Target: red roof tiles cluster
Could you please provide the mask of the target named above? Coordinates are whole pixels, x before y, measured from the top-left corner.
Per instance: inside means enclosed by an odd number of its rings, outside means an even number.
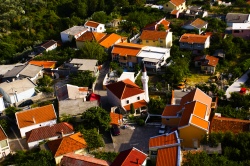
[[[195,57],[194,61],[200,61],[201,62],[201,66],[214,66],[214,67],[218,64],[219,60],[220,59],[213,56],[207,55],[203,55],[205,56],[199,56]]]
[[[184,3],[186,1],[184,0],[170,0],[170,2],[176,6],[178,6]]]
[[[7,136],[1,125],[0,126],[0,141],[7,139]]]
[[[78,38],[77,37],[76,41],[86,42],[84,41],[94,41],[98,42],[106,36],[106,33],[92,32],[88,31],[84,33]]]
[[[157,31],[143,30],[143,31],[140,37],[141,40],[151,40],[158,41],[160,39],[166,39],[166,37],[168,34],[168,32],[164,31]]]
[[[96,28],[98,27],[100,23],[93,21],[87,21],[85,24],[85,26],[88,26]]]
[[[166,20],[165,19],[164,17],[163,19],[162,19],[158,21],[156,21],[146,25],[143,29],[144,30],[157,31],[159,26],[159,25],[163,25],[166,30],[170,29],[169,28],[170,22]]]
[[[147,156],[146,154],[137,149],[133,147],[133,148],[120,152],[118,156],[116,158],[111,165],[112,166],[136,166],[140,165],[146,160]]]
[[[145,92],[138,86],[129,79],[127,79],[111,84],[107,85],[106,88],[110,91],[119,99],[123,99],[133,96],[143,93]]]
[[[132,56],[136,56],[141,50],[144,46],[144,45],[137,44],[131,43],[118,43],[120,44],[115,44],[112,50],[112,54],[117,54],[121,56],[128,56],[126,55]]]
[[[185,33],[187,34],[183,34],[180,39],[179,42],[186,43],[191,43],[191,44],[195,43],[199,43],[204,44],[210,36],[208,35],[203,35],[193,34],[189,34]]]

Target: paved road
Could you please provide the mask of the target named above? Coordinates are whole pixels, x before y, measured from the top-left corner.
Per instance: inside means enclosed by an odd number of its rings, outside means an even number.
[[[226,91],[226,95],[228,99],[229,97],[230,99],[231,95],[230,93],[235,92],[240,92],[241,86],[241,84],[244,84],[248,79],[248,73],[250,73],[250,68],[246,73],[230,86],[228,88]]]

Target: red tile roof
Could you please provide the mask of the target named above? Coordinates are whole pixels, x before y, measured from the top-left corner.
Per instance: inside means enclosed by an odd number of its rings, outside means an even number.
[[[6,134],[1,125],[0,126],[0,141],[4,140],[8,138]]]
[[[57,119],[57,117],[54,109],[53,104],[49,104],[51,105],[42,106],[44,107],[39,107],[28,110],[18,112],[15,114],[16,116],[18,127],[21,128],[34,125],[35,124],[37,124]],[[34,121],[35,119],[35,123]]]
[[[59,137],[61,137],[62,133],[66,135],[74,133],[73,126],[65,122],[63,122],[50,126],[46,126],[31,130],[32,131],[26,132],[26,139],[27,143],[33,142],[36,141],[43,140],[58,136]]]
[[[123,117],[122,114],[118,114],[116,113],[110,112],[110,116],[111,120],[110,124],[120,125],[121,124],[120,121],[122,121]]]
[[[141,101],[137,101],[133,103],[134,107],[134,109],[136,109],[140,108],[144,106],[147,106],[147,102],[144,100],[139,100]],[[124,107],[126,111],[130,111],[130,105],[132,104],[129,104],[125,106]]]
[[[104,47],[107,48],[109,48],[115,44],[120,40],[122,40],[122,36],[118,35],[114,33],[113,33],[109,35],[107,35],[99,41],[99,44]]]
[[[176,6],[178,6],[184,3],[186,1],[184,0],[170,0],[170,2]]]
[[[176,116],[177,114],[177,112],[181,111],[182,108],[181,105],[167,105],[164,110],[162,114],[162,116]]]
[[[245,120],[237,119],[233,118],[221,117],[214,116],[211,121],[210,128],[210,132],[223,132],[230,131],[234,133],[245,132],[249,132],[250,122],[250,120]]]
[[[140,165],[146,160],[147,156],[146,154],[137,149],[133,147],[133,148],[120,152],[118,156],[116,158],[111,165],[112,166],[136,166]]]
[[[87,21],[85,24],[85,26],[88,26],[96,28],[98,27],[100,23],[93,21]]]
[[[79,131],[78,133],[68,136],[55,140],[47,142],[47,144],[54,157],[60,156],[68,153],[73,152],[78,150],[83,149],[87,147],[87,144],[82,135]]]
[[[207,22],[199,18],[195,19],[190,25],[192,25],[194,27],[199,28],[203,28],[207,23]]]
[[[219,58],[217,58],[213,56],[206,55],[205,59],[209,61],[201,64],[203,65],[216,66],[218,64]]]
[[[163,31],[157,31],[143,30],[143,31],[140,37],[141,40],[151,40],[158,41],[160,39],[166,39],[166,37],[168,33],[169,32]]]
[[[117,54],[121,56],[125,56],[129,55],[132,56],[136,56],[141,50],[144,46],[144,45],[135,44],[131,43],[118,43],[120,44],[115,44],[112,50],[112,54]]]
[[[145,92],[138,86],[129,79],[127,79],[111,84],[107,85],[106,88],[112,92],[118,99],[123,99],[133,96],[143,93]]]
[[[65,154],[62,159],[60,164],[64,166],[108,166],[110,165],[107,161],[103,160],[88,156],[81,155],[72,153],[67,153],[69,154]]]
[[[157,153],[156,166],[175,166],[179,165],[176,163],[179,163],[178,158],[178,146],[173,146],[175,147],[171,147],[160,149],[158,149]]]
[[[152,147],[162,146],[167,145],[178,143],[178,140],[176,131],[173,132],[168,134],[168,133],[161,135],[153,137],[152,136],[149,140],[149,148]]]
[[[176,14],[180,11],[178,10],[172,10],[171,13],[173,15],[178,15]]]
[[[179,42],[186,43],[192,43],[190,44],[196,43],[200,43],[204,44],[209,37],[211,35],[203,35],[193,34],[189,34],[185,33],[187,34],[183,34],[180,39]]]
[[[158,30],[158,27],[161,23],[167,31],[169,28],[170,22],[166,20],[165,19],[164,17],[163,19],[162,19],[158,21],[156,21],[146,25],[143,29],[143,30],[147,30],[156,31]]]
[[[75,40],[78,41],[84,42],[87,41],[94,41],[98,42],[107,35],[106,34],[106,33],[93,32],[88,31],[84,33],[80,36],[80,37]]]
[[[28,63],[34,65],[39,66],[43,66],[45,68],[55,68],[56,61],[33,61],[33,60]]]

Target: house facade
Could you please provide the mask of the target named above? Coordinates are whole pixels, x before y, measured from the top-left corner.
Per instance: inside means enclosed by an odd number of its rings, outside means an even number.
[[[205,21],[199,18],[198,18],[193,21],[187,23],[186,25],[182,26],[183,29],[190,30],[194,30],[198,31],[198,34],[202,34],[200,33],[204,32],[205,29],[207,29],[208,23]]]
[[[187,7],[186,6],[186,1],[184,0],[171,0],[169,1],[165,4],[163,6],[163,10],[167,12],[172,12],[170,11],[176,10],[180,12],[184,11]]]
[[[83,26],[74,26],[70,28],[61,32],[60,35],[61,35],[61,39],[63,43],[70,42],[74,39],[76,39],[80,37],[83,33],[87,32],[88,28],[87,28]]]
[[[142,45],[149,46],[162,47],[166,48],[170,48],[172,45],[172,32],[161,31],[157,31],[143,30],[143,31],[140,37],[141,43]]]
[[[242,38],[246,40],[249,40],[250,38],[250,23],[234,23],[233,22],[232,27],[229,28],[231,33],[234,37],[238,37]],[[228,31],[228,28],[227,29]]]
[[[87,149],[87,144],[85,140],[80,132],[67,136],[65,136],[61,138],[47,142],[46,144],[48,148],[47,150],[51,151],[57,165],[59,165],[64,155],[70,153],[79,154],[83,155],[87,153],[86,147]]]
[[[18,127],[22,138],[26,136],[25,133],[37,128],[45,126],[49,126],[53,125],[57,123],[57,117],[53,104],[52,104],[41,107],[39,107],[28,110],[17,112],[15,114],[17,122]]]
[[[181,142],[177,131],[175,131],[173,132],[164,134],[149,138],[149,157],[150,159],[155,165],[160,166],[166,166],[164,165],[173,166],[180,166],[181,164],[182,159],[181,154]]]
[[[40,66],[29,64],[27,65],[26,65],[24,69],[19,73],[19,77],[17,78],[21,79],[26,78],[30,78],[30,80],[35,82],[36,79],[37,81],[37,79],[42,77],[43,75],[43,66]]]
[[[37,128],[25,133],[26,135],[26,141],[28,145],[29,149],[31,149],[39,146],[39,143],[44,141],[53,140],[66,136],[74,134],[73,126],[65,122],[61,122],[63,123],[60,123],[48,126],[45,126]]]
[[[89,30],[87,31],[96,32],[102,33],[106,31],[105,26],[106,25],[96,22],[92,21],[88,21],[84,24],[84,28],[85,27]]]
[[[215,73],[216,67],[218,63],[219,60],[220,59],[213,56],[208,55],[204,55],[202,56],[195,57],[194,61],[195,63],[195,67],[200,67],[201,71],[207,73],[213,73],[211,74]]]
[[[147,46],[142,48],[140,53],[137,56],[138,64],[140,64],[143,62],[148,72],[149,71],[154,72],[161,71],[161,67],[165,65],[166,63],[166,59],[170,57],[170,49],[168,48],[162,48],[150,46]]]
[[[130,111],[131,104],[133,104],[136,111],[137,110],[139,114],[140,112],[142,107],[145,107],[147,104],[146,99],[147,101],[147,98],[144,90],[140,89],[140,87],[138,86],[130,80],[129,79],[125,79],[125,80],[120,81],[106,86],[108,99],[109,103],[113,106],[118,106],[122,107],[125,111]]]
[[[115,44],[111,52],[112,57],[112,61],[116,61],[119,62],[120,65],[124,67],[132,67],[139,62],[137,60],[137,55],[141,50],[144,46],[144,45],[135,44],[131,43],[118,43],[120,44]]]
[[[123,37],[114,33],[113,33],[109,35],[107,35],[98,43],[103,47],[104,47],[106,51],[112,51],[109,49],[112,49],[114,45],[122,42],[123,43],[127,43],[127,38],[125,37]]]
[[[37,85],[32,82],[29,78],[25,78],[27,79],[17,80],[13,82],[5,82],[0,84],[0,89],[2,89],[1,94],[2,95],[4,100],[4,104],[7,106],[11,105],[15,103],[18,103],[30,98],[35,95],[35,88]]]
[[[243,23],[248,24],[250,21],[250,14],[236,13],[227,13],[225,20],[227,24],[228,27],[232,27],[233,23],[241,23],[241,24]]]
[[[46,42],[40,46],[40,47],[44,48],[46,52],[53,50],[57,48],[57,42],[53,40],[50,40]]]
[[[4,102],[3,97],[0,93],[0,115],[2,113],[5,108],[6,108]]]
[[[179,41],[179,45],[180,49],[184,49],[191,50],[195,53],[196,50],[197,52],[198,53],[205,49],[210,47],[210,35],[205,35],[189,34],[186,33],[182,35]]]
[[[10,147],[7,135],[6,134],[1,125],[0,126],[0,158],[3,158],[7,156],[10,152]]]
[[[209,119],[211,111],[212,98],[207,95],[203,92],[200,89],[196,88],[181,98],[180,103],[175,105],[167,105],[164,110],[162,114],[162,124],[168,126],[177,128],[181,142],[181,147],[184,149],[193,148],[191,149],[196,149],[200,147],[200,141],[204,135],[208,133],[210,124]]]
[[[107,35],[106,33],[102,33],[98,32],[86,31],[88,32],[83,33],[80,37],[76,39],[76,45],[78,49],[82,48],[83,47],[85,42],[98,42],[102,39]]]

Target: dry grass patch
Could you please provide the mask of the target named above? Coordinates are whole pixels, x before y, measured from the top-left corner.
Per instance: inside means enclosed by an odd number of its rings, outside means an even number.
[[[208,82],[208,81],[210,77],[210,75],[198,74],[192,74],[191,76],[187,77],[188,82],[187,80],[188,85],[192,86],[196,86],[194,85],[200,83]]]

